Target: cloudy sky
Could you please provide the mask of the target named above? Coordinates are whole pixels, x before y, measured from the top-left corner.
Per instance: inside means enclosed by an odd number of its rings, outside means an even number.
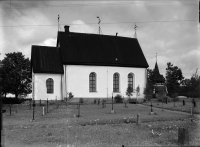
[[[1,59],[4,59],[6,53],[15,52],[22,52],[25,56],[31,58],[31,45],[41,45],[56,46],[56,42],[58,27],[58,14],[60,17],[60,30],[64,32],[64,25],[70,25],[70,32],[98,33],[98,21],[97,16],[99,16],[101,20],[101,29],[104,35],[115,35],[117,31],[119,36],[129,37],[133,38],[135,32],[134,27],[136,22],[137,28],[137,37],[141,47],[149,65],[150,70],[154,68],[156,59],[156,52],[158,55],[157,59],[160,72],[161,74],[165,75],[167,64],[168,61],[182,69],[183,75],[186,78],[190,78],[198,67],[200,76],[200,43],[199,8],[199,0],[132,0],[122,1],[118,0],[112,1],[91,0],[87,1],[82,0],[66,1],[62,0],[58,1],[38,0],[4,0],[0,2],[0,47]]]

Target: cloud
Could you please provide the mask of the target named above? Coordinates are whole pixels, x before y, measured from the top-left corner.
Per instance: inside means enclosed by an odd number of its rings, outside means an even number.
[[[44,42],[43,42],[40,44],[37,45],[47,46],[51,46],[56,47],[57,39],[51,38],[46,39]]]
[[[11,52],[23,52],[26,56],[30,57],[31,55],[31,45],[36,45],[43,41],[47,40],[50,36],[52,37],[56,37],[57,33],[56,32],[57,27],[55,26],[40,26],[46,24],[51,24],[49,19],[47,18],[45,14],[38,10],[33,8],[29,9],[22,9],[24,10],[18,9],[11,9],[10,16],[9,18],[4,20],[4,25],[9,26],[16,26],[14,27],[8,27],[4,28],[4,35],[3,39],[0,35],[2,41],[3,40],[1,45],[3,49],[3,54]],[[6,13],[9,13],[9,10],[4,10],[5,14],[3,17],[5,18]]]
[[[70,26],[70,31],[73,32],[88,33],[96,33],[94,28],[91,26],[86,24],[84,21],[80,20],[75,20],[71,22],[72,24],[71,28]]]
[[[179,65],[182,70],[182,71],[186,77],[191,77],[192,73],[194,73],[198,67],[199,70],[200,68],[200,46],[199,49],[195,49],[188,52],[180,56],[179,58],[175,59],[175,64]],[[200,76],[200,71],[199,74]]]

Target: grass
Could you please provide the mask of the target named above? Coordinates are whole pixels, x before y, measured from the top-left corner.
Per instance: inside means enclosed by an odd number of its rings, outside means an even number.
[[[186,98],[188,99],[181,99],[177,102],[175,102],[175,106],[174,107],[174,102],[163,103],[163,108],[165,109],[180,111],[184,112],[191,113],[191,106],[192,108],[193,114],[200,114],[200,98],[197,98],[195,99],[196,103],[196,107],[193,107],[192,99],[190,98]],[[142,104],[145,105],[150,106],[151,104],[151,102],[152,102],[153,107],[155,107],[162,108],[162,103],[157,101],[156,99],[151,100],[153,101],[146,101],[146,102]],[[185,101],[185,105],[183,107],[183,100]]]
[[[5,138],[4,136],[5,145],[11,147],[25,146],[31,147],[40,146],[57,147],[55,146],[63,147],[67,144],[78,146],[118,146],[124,145],[127,146],[149,145],[147,146],[169,145],[173,145],[177,146],[178,128],[183,127],[188,128],[191,135],[191,145],[196,145],[200,144],[200,137],[195,135],[199,133],[197,128],[199,121],[194,117],[196,123],[190,123],[191,116],[157,110],[153,110],[159,115],[149,115],[150,111],[149,107],[142,107],[138,105],[128,104],[128,108],[125,108],[123,104],[115,104],[114,107],[116,114],[110,114],[111,105],[107,104],[106,108],[103,108],[99,105],[81,105],[81,117],[77,119],[77,105],[72,105],[68,106],[62,105],[57,109],[55,105],[51,105],[50,112],[46,115],[42,117],[42,107],[36,106],[35,121],[30,121],[32,118],[32,111],[28,105],[24,104],[17,107],[13,106],[13,111],[11,117],[8,112],[4,113],[3,119],[3,123]],[[142,124],[140,125],[135,125],[136,117],[139,112]],[[161,132],[162,136],[153,136],[151,132],[152,130]]]

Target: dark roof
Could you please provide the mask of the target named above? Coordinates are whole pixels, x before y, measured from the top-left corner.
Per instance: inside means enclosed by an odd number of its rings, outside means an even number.
[[[133,38],[122,37],[116,36],[100,35],[96,34],[74,33],[69,32],[68,34],[64,32],[59,32],[58,35],[57,46],[60,42],[60,44],[62,59],[63,64],[74,65],[90,65],[111,66],[115,66],[136,67],[140,67],[147,68],[148,64],[137,39]]]
[[[164,83],[165,81],[164,77],[162,77],[164,76],[160,74],[159,69],[157,64],[157,60],[156,62],[154,70],[153,77],[153,78],[156,83]]]
[[[156,75],[160,75],[159,70],[157,63],[158,62],[156,62],[154,70],[154,74]]]
[[[63,71],[63,67],[60,56],[61,57],[59,48],[55,47],[43,46],[37,46],[33,45],[32,47],[31,60],[31,64],[34,73],[56,73],[60,74],[64,73]]]

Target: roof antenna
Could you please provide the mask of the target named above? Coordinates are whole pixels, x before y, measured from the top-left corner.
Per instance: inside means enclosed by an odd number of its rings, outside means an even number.
[[[58,33],[59,31],[59,22],[60,16],[58,14]]]
[[[100,23],[101,21],[99,16],[97,16],[98,20],[99,20],[98,25],[99,23],[99,36],[102,31],[100,27]],[[102,32],[102,34],[103,34],[103,33]]]
[[[134,35],[136,39],[137,37],[136,31],[137,27],[137,26],[136,23],[134,28],[135,30],[135,35]]]

